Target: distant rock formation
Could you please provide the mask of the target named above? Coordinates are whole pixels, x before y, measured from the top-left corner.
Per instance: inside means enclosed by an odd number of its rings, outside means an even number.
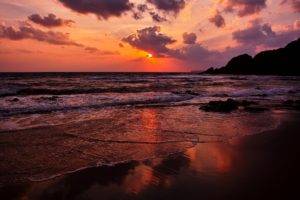
[[[259,53],[252,58],[249,54],[245,54],[235,57],[230,60],[226,66],[219,68],[210,68],[200,74],[225,74],[248,75],[295,75],[300,76],[300,38],[290,43],[286,47],[273,50],[264,51]]]

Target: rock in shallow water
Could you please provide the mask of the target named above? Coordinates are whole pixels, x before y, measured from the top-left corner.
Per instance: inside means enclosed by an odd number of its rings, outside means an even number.
[[[300,110],[300,100],[288,100],[284,102],[283,105],[284,107],[292,109]]]
[[[14,98],[9,100],[11,102],[18,102],[20,100],[18,98]]]
[[[172,92],[173,94],[182,95],[189,95],[196,96],[200,94],[196,92],[191,90],[187,90],[185,91],[176,91]]]
[[[270,109],[262,107],[256,106],[247,106],[243,108],[245,109],[244,110],[248,112],[255,113],[267,111]]]
[[[252,110],[254,111],[255,109],[251,107],[248,106],[257,104],[256,102],[244,100],[243,101],[239,101],[232,99],[228,99],[225,101],[211,101],[207,104],[200,107],[200,109],[205,111],[208,112],[224,112],[226,113],[231,112],[238,109],[240,106],[245,108],[246,111],[246,108],[252,111]]]
[[[211,101],[207,104],[203,106],[202,106],[199,108],[207,112],[230,112],[235,110],[238,109],[238,102],[232,99],[228,99],[225,101]]]

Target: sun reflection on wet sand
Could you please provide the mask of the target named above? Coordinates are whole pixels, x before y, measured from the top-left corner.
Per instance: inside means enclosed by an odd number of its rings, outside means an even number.
[[[250,152],[248,147],[243,144],[243,137],[239,143],[221,142],[205,143],[199,144],[180,153],[176,153],[163,157],[141,161],[131,161],[127,163],[122,163],[111,166],[104,166],[97,168],[88,169],[46,181],[42,182],[34,182],[28,185],[18,192],[23,199],[50,199],[56,197],[69,197],[66,199],[76,199],[80,198],[97,199],[101,196],[102,199],[142,199],[147,198],[149,194],[152,200],[165,195],[174,199],[183,199],[183,195],[188,195],[193,199],[197,199],[203,195],[219,196],[212,189],[217,190],[224,195],[233,192],[239,191],[245,177],[252,184],[258,184],[255,180],[256,173],[260,173],[259,177],[264,175],[266,180],[269,180],[269,176],[274,177],[270,166],[275,167],[273,158],[266,160],[266,156],[270,153],[261,150],[265,145],[265,140],[258,149],[252,147]],[[157,126],[159,115],[149,108],[140,114],[140,123],[151,129]],[[266,165],[271,173],[265,175],[265,171],[256,171],[258,162],[258,169],[262,169]],[[287,119],[287,116],[277,113],[272,116],[278,119]],[[155,145],[150,150],[157,151]],[[141,150],[137,147],[136,151]],[[282,172],[280,167],[277,169]],[[256,139],[254,143],[256,148]],[[153,137],[150,133],[148,136]]]
[[[232,163],[232,156],[233,152],[225,145],[224,145],[217,143],[212,143],[210,144],[202,144],[198,145],[195,147],[187,150],[185,154],[189,157],[191,161],[190,166],[191,168],[200,172],[226,172],[230,170]]]
[[[147,135],[144,137],[148,137],[148,141],[154,140],[152,141],[156,141],[160,138],[157,138],[157,130],[158,126],[157,117],[157,111],[153,109],[143,109],[141,112],[141,117],[140,115],[141,121],[141,127],[142,127],[147,131]]]
[[[128,174],[124,180],[122,184],[122,186],[127,193],[132,193],[136,194],[138,193],[148,186],[153,180],[153,175],[152,168],[148,166],[144,165],[139,165],[141,166],[138,166],[132,170],[128,172]]]
[[[30,168],[31,177],[46,178],[58,172],[65,172],[66,168],[71,169],[94,165],[95,160],[109,163],[114,160],[116,164],[110,167],[105,166],[82,170],[73,174],[62,175],[57,178],[31,184],[21,191],[24,197],[51,195],[57,195],[56,192],[62,192],[61,187],[68,188],[75,188],[79,190],[75,195],[90,194],[94,196],[105,194],[109,197],[113,195],[120,195],[118,199],[127,195],[139,196],[154,188],[166,189],[176,187],[182,176],[185,182],[198,177],[221,176],[232,173],[237,170],[239,165],[247,162],[247,158],[243,157],[235,147],[238,143],[230,137],[238,133],[242,136],[272,128],[287,116],[283,113],[265,113],[257,114],[255,119],[250,115],[233,114],[227,118],[222,118],[223,115],[211,115],[201,112],[195,107],[175,107],[173,108],[142,108],[134,110],[121,109],[109,114],[117,121],[106,117],[100,120],[93,120],[82,123],[53,127],[46,130],[36,129],[20,131],[14,134],[1,135],[7,140],[12,139],[20,144],[26,154],[30,155],[35,166],[40,165],[40,170],[51,167],[56,170],[45,174],[38,171],[35,175],[35,168]],[[19,170],[21,154],[16,154],[11,147],[5,148],[7,158],[14,158],[12,168],[8,171]],[[195,145],[193,137],[197,137],[205,142]],[[42,145],[46,138],[54,144],[50,146]],[[32,136],[37,135],[31,140],[23,140],[28,137],[29,131]],[[56,159],[49,159],[50,153],[58,155]],[[217,138],[222,137],[222,141],[216,140],[216,134],[221,134]],[[50,190],[50,195],[42,192]],[[177,143],[178,139],[186,141]],[[40,159],[44,161],[44,165],[41,165]],[[108,139],[111,142],[100,142]],[[36,134],[43,130],[43,134]],[[126,162],[120,164],[120,160]],[[63,129],[68,135],[64,134]],[[193,130],[186,133],[187,130]],[[66,191],[72,193],[75,191]],[[35,150],[40,147],[39,151]]]

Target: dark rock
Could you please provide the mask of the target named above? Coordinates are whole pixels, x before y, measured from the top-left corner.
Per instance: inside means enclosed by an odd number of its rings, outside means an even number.
[[[283,104],[285,105],[289,105],[289,106],[294,104],[294,100],[287,100],[286,102],[285,100]]]
[[[247,106],[243,108],[245,109],[244,110],[248,112],[255,113],[267,111],[270,109],[262,107],[254,106]]]
[[[251,95],[254,96],[265,97],[269,96],[268,95],[264,93],[262,94]]]
[[[186,93],[187,94],[196,96],[199,95],[198,93],[190,90],[187,90]]]
[[[41,97],[40,100],[53,101],[57,101],[59,97],[57,96],[52,96],[50,97]]]
[[[289,90],[288,93],[291,94],[295,94],[298,93],[294,90]]]
[[[200,109],[205,111],[208,112],[230,112],[238,109],[239,103],[236,101],[232,99],[228,99],[225,101],[211,101],[207,104],[203,106],[200,107]]]
[[[243,100],[239,102],[239,106],[244,106],[244,107],[252,105],[257,105],[258,103],[253,101]]]
[[[261,90],[261,87],[258,86],[254,88],[257,90]]]
[[[257,103],[256,102],[244,100],[240,101],[234,100],[229,98],[225,101],[211,101],[207,104],[200,107],[200,109],[205,111],[208,112],[231,112],[238,109],[241,105],[241,107],[246,107],[252,105],[257,105]]]
[[[12,102],[18,102],[20,100],[18,98],[14,98],[8,101]]]
[[[219,68],[213,69],[215,68],[210,68],[201,74],[232,74],[241,75],[245,74],[250,75],[287,75],[300,76],[300,61],[299,57],[300,47],[300,39],[293,41],[283,48],[281,48],[274,50],[270,50],[259,53],[253,58],[249,55],[245,54],[235,57],[230,60],[226,66]]]
[[[216,94],[212,96],[216,97],[229,97],[229,95],[227,94]]]
[[[249,80],[247,78],[243,77],[230,77],[231,80]]]
[[[216,71],[216,69],[215,69],[212,67],[208,69],[204,72],[202,73],[210,74],[214,74]]]
[[[172,92],[173,94],[182,95],[186,94],[196,96],[200,94],[191,90],[186,90],[188,91],[176,91]]]
[[[285,107],[291,109],[300,110],[300,100],[288,100],[283,102],[283,107]]]

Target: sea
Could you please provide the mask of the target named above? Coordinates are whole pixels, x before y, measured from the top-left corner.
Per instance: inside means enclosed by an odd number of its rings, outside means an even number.
[[[2,147],[1,157],[5,164],[9,163],[10,169],[14,169],[11,174],[0,178],[0,184],[17,177],[36,181],[45,180],[86,168],[105,165],[111,165],[136,160],[144,160],[164,156],[183,151],[199,143],[226,142],[231,139],[247,135],[255,134],[268,130],[276,128],[284,115],[279,114],[287,110],[284,106],[287,101],[300,100],[300,78],[295,76],[284,76],[202,75],[194,73],[0,73],[0,136],[2,140]],[[230,113],[206,112],[199,108],[210,101],[228,100],[229,99],[253,101],[268,110],[261,112],[247,112],[243,109],[239,109]],[[4,146],[13,142],[13,146]],[[24,158],[28,159],[25,163]]]

